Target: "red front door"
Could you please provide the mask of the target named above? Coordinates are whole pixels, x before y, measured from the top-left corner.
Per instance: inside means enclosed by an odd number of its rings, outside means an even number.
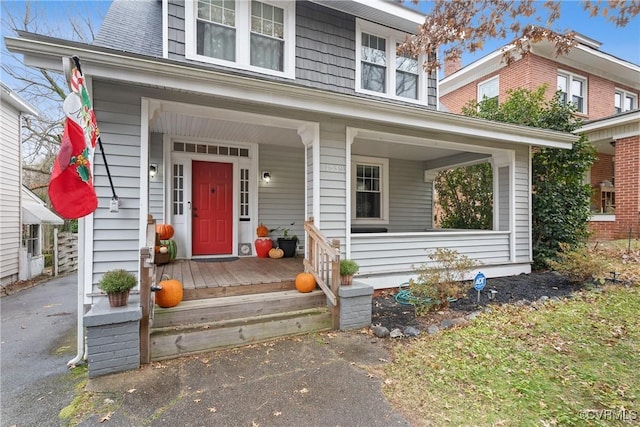
[[[192,196],[192,255],[215,255],[232,253],[233,211],[233,164],[227,163],[192,161],[192,168],[193,181]]]

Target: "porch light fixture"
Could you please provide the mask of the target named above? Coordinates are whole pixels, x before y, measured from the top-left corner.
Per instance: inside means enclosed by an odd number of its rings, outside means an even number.
[[[158,170],[158,165],[154,163],[151,163],[149,166],[149,177],[152,179],[154,179],[157,174]]]
[[[262,180],[266,183],[268,184],[269,183],[271,179],[271,175],[269,171],[262,171]]]

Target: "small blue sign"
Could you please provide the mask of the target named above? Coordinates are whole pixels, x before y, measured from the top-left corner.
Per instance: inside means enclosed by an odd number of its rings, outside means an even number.
[[[484,274],[480,272],[475,276],[474,281],[474,287],[478,292],[482,290],[483,290],[486,285],[486,278]]]

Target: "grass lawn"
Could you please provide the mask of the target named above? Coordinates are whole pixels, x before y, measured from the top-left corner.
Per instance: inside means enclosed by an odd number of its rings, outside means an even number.
[[[539,303],[529,307],[502,306],[480,316],[470,326],[445,331],[437,335],[425,337],[397,347],[394,362],[386,368],[385,394],[394,404],[405,411],[407,417],[418,425],[450,426],[575,425],[640,425],[640,287],[618,286],[583,292],[568,300]],[[614,420],[621,417],[626,418],[626,422]]]
[[[640,240],[591,243],[588,248],[588,262],[602,266],[600,277],[610,276],[610,271],[616,271],[618,278],[632,286],[607,286],[577,293],[571,298],[560,301],[537,302],[530,306],[501,306],[481,315],[466,327],[449,330],[399,345],[394,350],[394,361],[386,367],[385,394],[415,425],[440,426],[529,426],[582,425],[594,426],[640,425]]]

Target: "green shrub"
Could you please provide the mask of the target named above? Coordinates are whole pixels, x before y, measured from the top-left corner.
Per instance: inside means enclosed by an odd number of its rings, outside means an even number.
[[[107,293],[123,292],[131,289],[137,285],[137,277],[123,269],[116,269],[105,273],[99,283],[99,288]]]
[[[580,284],[592,281],[603,283],[606,275],[607,267],[606,262],[587,246],[582,246],[572,249],[570,245],[563,243],[560,245],[561,251],[557,253],[557,260],[547,260],[547,264],[554,270],[564,275],[573,283]]]
[[[344,259],[340,261],[340,275],[343,276],[348,276],[353,275],[359,271],[359,266],[356,261],[345,259]]]
[[[466,294],[471,285],[463,282],[467,274],[480,263],[456,252],[456,250],[440,248],[426,256],[432,261],[413,268],[418,278],[410,280],[409,287],[414,303],[417,315],[449,306],[449,299],[458,298]]]

